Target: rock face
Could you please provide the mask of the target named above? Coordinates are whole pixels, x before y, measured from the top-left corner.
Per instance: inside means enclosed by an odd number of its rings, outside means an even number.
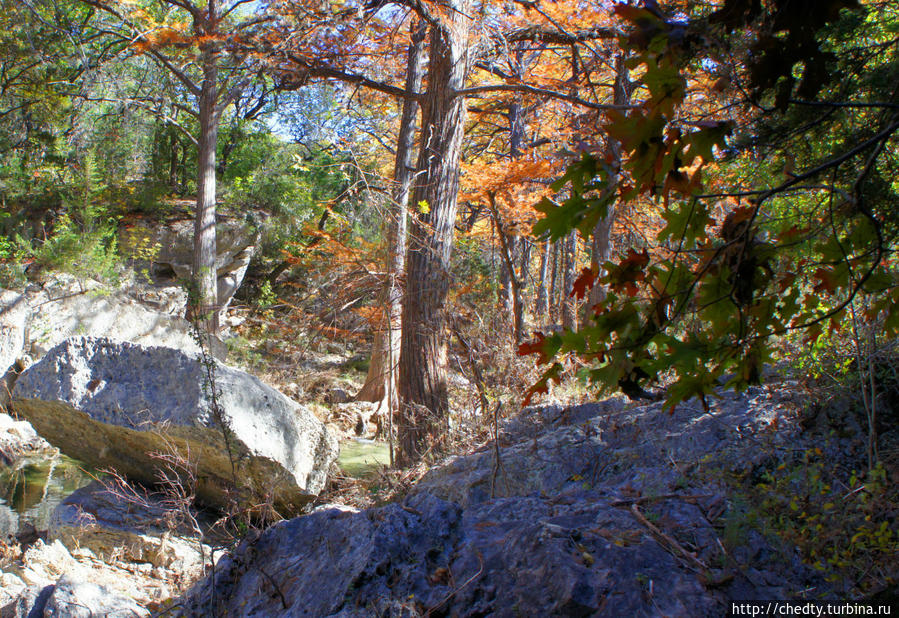
[[[67,338],[77,336],[103,337],[147,345],[163,346],[195,352],[200,350],[194,339],[192,325],[182,317],[155,310],[146,304],[135,300],[136,290],[109,291],[92,282],[78,283],[64,276],[58,276],[39,289],[37,285],[26,291],[27,302],[32,307],[26,351],[36,360]],[[161,291],[156,291],[154,298],[165,294]]]
[[[320,421],[307,410],[250,375],[214,361],[218,405],[229,428],[227,442],[212,410],[204,365],[198,356],[172,349],[83,337],[66,340],[20,376],[14,390],[14,409],[33,424],[38,433],[63,452],[98,469],[113,468],[126,477],[151,484],[162,463],[151,454],[176,451],[197,464],[197,498],[215,507],[228,504],[226,493],[235,477],[249,500],[264,500],[270,497],[282,508],[296,509],[324,487],[328,470],[337,455],[337,442]]]
[[[49,443],[37,435],[33,427],[27,421],[17,421],[7,414],[0,413],[0,465],[8,465],[14,460],[27,455],[42,451],[47,451],[52,449]]]
[[[55,591],[58,600],[68,598],[67,589],[82,589],[80,583],[89,582],[98,587],[85,590],[81,605],[91,610],[94,616],[104,616],[110,609],[110,601],[115,599],[140,615],[146,615],[140,607],[152,607],[169,598],[183,587],[185,581],[192,581],[197,574],[179,571],[175,568],[155,567],[149,563],[130,561],[126,555],[117,555],[114,560],[103,560],[94,555],[89,549],[82,547],[69,551],[59,540],[47,543],[40,539],[23,552],[21,558],[2,565],[5,572],[0,572],[0,617],[57,615],[44,612],[48,601]]]
[[[13,574],[5,573],[0,573],[0,615],[5,615],[3,613],[4,607],[11,603],[14,603],[27,586],[22,580]]]
[[[116,595],[96,583],[81,581],[68,575],[63,575],[55,584],[44,588],[32,588],[24,593],[15,606],[15,616],[43,616],[57,618],[92,618],[96,616],[104,616],[110,618],[130,618],[150,616],[149,612],[130,599]]]
[[[194,219],[179,219],[160,224],[139,221],[120,235],[120,241],[126,252],[136,237],[146,246],[158,246],[158,252],[152,258],[151,272],[157,277],[171,274],[182,280],[190,280],[193,261]],[[240,219],[219,214],[216,219],[216,244],[217,252],[216,263],[219,305],[225,309],[242,281],[261,235],[260,222],[250,218]],[[253,213],[253,217],[261,217],[263,213]]]
[[[24,348],[26,327],[30,314],[30,308],[24,296],[15,292],[0,289],[0,375],[4,375],[19,358]]]
[[[756,388],[744,395],[724,400],[711,415],[694,406],[681,406],[670,416],[659,404],[636,406],[615,400],[570,408],[555,406],[527,411],[504,427],[498,463],[492,446],[434,469],[403,503],[354,513],[331,509],[277,524],[221,560],[214,575],[202,580],[183,599],[183,615],[198,615],[211,606],[216,616],[314,615],[319,616],[485,616],[719,616],[728,613],[731,599],[790,598],[808,588],[819,594],[828,590],[817,574],[800,563],[792,551],[780,552],[753,531],[724,554],[720,528],[730,506],[718,483],[699,468],[751,469],[768,449],[791,448],[793,411]]]
[[[698,470],[712,467],[733,472],[750,471],[773,453],[794,447],[799,432],[792,403],[774,397],[763,388],[754,388],[739,396],[728,391],[707,414],[695,401],[680,405],[671,412],[662,411],[660,402],[637,406],[621,398],[569,407],[548,406],[526,410],[500,430],[501,455],[498,464],[492,448],[453,459],[431,470],[413,490],[427,492],[464,505],[496,497],[538,493],[548,495],[586,486],[610,496],[626,496],[634,490],[656,495],[673,492]]]
[[[16,364],[22,356],[25,345],[26,330],[31,311],[24,296],[14,292],[0,289],[0,412],[4,411],[9,401],[11,389],[17,375]]]
[[[311,616],[413,616],[439,610],[440,615],[510,615],[557,616],[629,616],[650,615],[654,606],[659,615],[715,616],[715,603],[695,576],[646,534],[626,511],[610,507],[608,501],[595,502],[574,495],[555,503],[538,497],[496,500],[467,509],[422,493],[404,503],[354,514],[331,509],[278,524],[254,543],[245,543],[232,557],[222,559],[214,579],[206,579],[196,587],[184,614],[201,615],[203,607],[214,607],[217,616],[267,616],[306,612]]]

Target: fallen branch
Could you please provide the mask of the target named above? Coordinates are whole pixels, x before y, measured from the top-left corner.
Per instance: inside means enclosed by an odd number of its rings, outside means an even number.
[[[454,589],[438,603],[425,612],[425,618],[427,618],[435,611],[441,608],[445,604],[454,596],[473,582],[484,572],[484,564],[482,555],[478,551],[479,566],[479,570],[471,577],[460,586]]]
[[[686,550],[678,541],[663,532],[651,522],[641,513],[636,504],[632,504],[630,510],[637,520],[647,528],[661,545],[674,555],[681,557],[704,573],[709,572],[709,567],[697,558],[695,554]]]
[[[714,494],[706,494],[688,495],[672,493],[673,494],[667,494],[655,496],[647,496],[636,498],[630,498],[615,500],[609,504],[616,507],[628,506],[672,499],[678,499],[693,504],[704,498],[711,498]]]

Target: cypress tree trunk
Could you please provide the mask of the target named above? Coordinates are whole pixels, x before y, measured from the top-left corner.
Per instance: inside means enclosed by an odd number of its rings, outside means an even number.
[[[403,325],[399,371],[400,413],[399,433],[400,463],[418,461],[439,440],[446,427],[449,406],[445,371],[446,359],[446,326],[445,303],[449,287],[449,271],[457,204],[461,148],[466,110],[464,97],[456,93],[464,87],[468,66],[469,0],[448,0],[445,27],[431,29],[427,94],[424,101],[418,170],[412,202],[418,212],[412,220],[407,266],[406,288],[403,299]]]
[[[218,130],[217,91],[217,68],[215,59],[209,50],[202,52],[203,77],[199,102],[200,131],[199,140],[197,195],[195,222],[193,275],[196,296],[193,300],[192,316],[201,322],[207,332],[214,334],[218,332],[219,324],[217,289],[216,256],[216,150]],[[210,13],[214,17],[214,3],[210,1]]]
[[[356,400],[386,403],[391,415],[396,406],[398,364],[400,355],[402,299],[403,292],[400,281],[405,268],[405,261],[408,221],[407,212],[413,169],[414,140],[419,106],[415,99],[409,96],[404,99],[395,161],[393,203],[388,216],[388,231],[387,235],[388,251],[387,280],[384,292],[385,322],[376,332],[368,374],[365,383],[356,396]],[[412,25],[412,40],[408,52],[406,80],[406,93],[411,95],[420,91],[423,77],[425,25],[422,21]]]

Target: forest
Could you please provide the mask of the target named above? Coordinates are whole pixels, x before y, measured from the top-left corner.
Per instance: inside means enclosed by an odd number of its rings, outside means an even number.
[[[189,236],[190,254],[173,275],[188,293],[185,313],[204,351],[223,345],[234,363],[329,416],[343,402],[372,402],[356,433],[385,444],[384,468],[366,481],[337,476],[329,491],[375,505],[404,492],[447,454],[494,449],[493,482],[498,481],[502,425],[539,407],[615,400],[672,418],[685,406],[711,417],[733,397],[748,397],[767,384],[794,397],[802,453],[757,464],[737,481],[744,505],[727,534],[756,518],[827,578],[842,599],[895,598],[899,542],[899,344],[899,5],[888,0],[118,0],[0,0],[0,289],[23,290],[58,272],[112,290],[157,281],[165,245],[153,231],[180,221]],[[250,228],[253,239],[239,276],[221,269],[226,224]],[[466,616],[462,585],[440,610]]]

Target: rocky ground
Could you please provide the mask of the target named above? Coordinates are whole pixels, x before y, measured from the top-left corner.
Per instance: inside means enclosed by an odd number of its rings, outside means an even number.
[[[635,405],[618,399],[574,407],[551,406],[527,410],[504,426],[499,446],[456,457],[432,469],[402,502],[360,511],[326,507],[310,515],[278,524],[223,558],[214,574],[196,585],[173,609],[184,615],[260,616],[303,613],[322,616],[510,615],[575,616],[722,616],[731,599],[825,597],[832,593],[821,575],[802,563],[796,553],[751,529],[740,539],[723,540],[725,523],[739,516],[721,475],[743,473],[785,458],[802,448],[796,407],[781,385],[725,396],[707,413],[698,405],[681,405],[669,415],[659,404]]]

